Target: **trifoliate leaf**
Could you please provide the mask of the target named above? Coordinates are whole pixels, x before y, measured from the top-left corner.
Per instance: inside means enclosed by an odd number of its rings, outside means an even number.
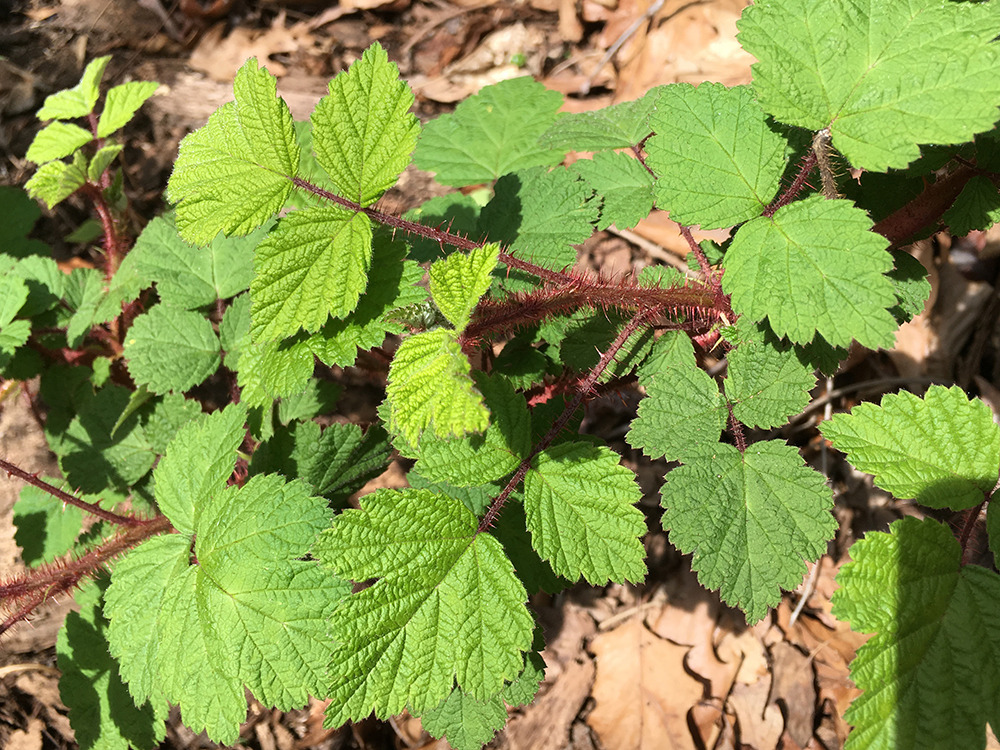
[[[354,310],[366,285],[372,254],[372,230],[370,218],[332,206],[295,211],[280,219],[275,229],[257,246],[254,259],[255,275],[251,284],[252,312],[252,336],[257,342],[293,336],[302,328],[310,332],[318,331],[330,315],[341,319]]]
[[[376,42],[346,71],[329,82],[329,95],[321,99],[311,117],[314,149],[319,162],[333,181],[340,195],[365,206],[372,204],[391,187],[408,164],[420,131],[419,121],[409,111],[415,100],[408,85],[400,79],[397,65],[390,62],[383,48]]]
[[[308,694],[323,694],[329,650],[326,621],[347,587],[311,561],[304,559],[318,532],[329,523],[325,500],[311,497],[305,483],[286,483],[274,475],[253,477],[243,488],[233,486],[193,499],[194,535],[174,534],[146,541],[116,565],[106,597],[109,643],[134,698],[140,701],[149,696],[179,705],[185,724],[196,731],[206,730],[213,740],[231,745],[239,737],[239,725],[246,716],[244,685],[262,702],[285,710],[305,704]]]
[[[152,96],[159,86],[159,83],[150,81],[134,81],[115,86],[108,91],[105,102],[97,127],[97,136],[103,138],[108,136],[129,122],[144,102]]]
[[[168,447],[167,453],[154,470],[157,504],[179,532],[192,534],[197,523],[195,514],[197,500],[221,493],[234,469],[237,450],[245,438],[246,407],[234,403],[223,410],[210,415],[204,415],[180,428]]]
[[[725,383],[725,397],[731,404],[735,418],[744,424],[766,429],[783,425],[790,416],[800,412],[809,402],[811,389],[815,386],[816,380],[811,362],[801,360],[796,349],[789,343],[780,341],[769,331],[751,331],[758,334],[727,354],[728,374]],[[744,323],[742,318],[737,325]]]
[[[638,160],[619,152],[601,152],[594,155],[593,159],[580,159],[573,164],[570,170],[581,175],[603,200],[599,221],[596,226],[599,231],[605,229],[613,224],[620,229],[632,228],[648,215],[653,207],[653,178]]]
[[[25,156],[30,161],[41,164],[62,158],[71,154],[94,138],[92,133],[74,124],[56,121],[49,124],[36,135]]]
[[[557,149],[583,151],[600,151],[629,148],[637,145],[650,134],[649,117],[655,109],[661,87],[652,89],[639,99],[621,103],[595,111],[567,114],[559,117],[540,138],[539,143],[543,146]]]
[[[221,364],[219,341],[209,321],[200,313],[174,308],[160,303],[148,312],[137,317],[129,330],[123,351],[130,373],[137,384],[147,386],[153,393],[162,394],[172,391],[185,391],[203,381],[215,372]]]
[[[475,234],[481,206],[472,196],[467,196],[459,192],[455,192],[442,196],[437,196],[406,212],[404,218],[421,223],[426,226],[445,229],[450,232],[462,236],[470,236]],[[409,238],[410,244],[409,257],[418,262],[426,262],[439,259],[449,253],[449,248],[429,239],[413,236]]]
[[[76,741],[82,750],[150,750],[165,738],[166,706],[162,704],[159,716],[146,701],[137,708],[120,677],[117,662],[109,653],[106,639],[107,621],[102,613],[101,587],[90,581],[73,596],[80,610],[68,613],[57,640],[56,649],[61,676],[59,682],[61,700],[69,709],[69,717]]]
[[[487,235],[490,240],[508,246],[522,258],[550,268],[562,269],[575,265],[576,251],[571,245],[581,243],[590,237],[599,215],[599,203],[592,199],[592,189],[574,173],[562,168],[539,167],[503,177],[497,182],[495,196],[480,212],[479,231]]]
[[[138,415],[130,417],[114,430],[119,416],[129,403],[131,392],[120,386],[112,384],[104,387],[88,400],[68,427],[61,441],[50,438],[50,446],[60,457],[60,466],[71,487],[90,493],[98,493],[109,487],[125,490],[140,479],[151,467],[156,458],[140,426]]]
[[[99,97],[99,85],[111,56],[102,56],[91,61],[85,69],[80,82],[72,89],[60,91],[47,97],[42,107],[36,114],[39,120],[55,119],[59,120],[83,117],[91,113]]]
[[[390,366],[386,393],[390,411],[391,431],[397,431],[407,442],[416,443],[422,431],[432,427],[437,437],[460,436],[470,432],[483,432],[488,426],[489,414],[483,403],[482,397],[473,387],[468,360],[457,342],[454,332],[444,329],[437,329],[412,336],[401,344]]]
[[[700,452],[705,446],[717,443],[727,420],[726,407],[715,381],[696,365],[692,342],[683,332],[669,332],[656,341],[648,359],[639,370],[639,381],[646,390],[647,396],[639,404],[638,413],[627,436],[629,444],[642,450],[650,458],[665,457],[669,460],[681,460],[693,452]]]
[[[381,718],[398,712],[408,704],[417,714],[434,706],[449,694],[456,679],[460,688],[481,701],[492,697],[523,670],[523,653],[531,647],[534,623],[525,606],[527,596],[499,542],[488,534],[477,532],[477,518],[458,500],[424,490],[379,490],[361,499],[361,510],[345,510],[318,539],[313,554],[343,577],[358,581],[379,578],[375,584],[350,596],[335,611],[329,625],[335,642],[326,722],[333,726],[374,713]]]
[[[474,435],[444,440],[431,438],[421,441],[418,468],[423,475],[433,481],[449,483],[459,487],[476,486],[499,479],[513,472],[531,448],[530,417],[524,397],[514,391],[513,387],[503,378],[491,378],[482,373],[476,373],[476,384],[483,396],[490,413],[490,424],[483,435]]]
[[[479,93],[461,102],[452,114],[445,114],[430,122],[424,129],[414,155],[414,161],[419,168],[436,173],[437,183],[459,187],[489,182],[505,174],[541,165],[550,166],[562,160],[566,151],[540,145],[538,139],[556,119],[556,113],[562,103],[562,96],[527,76],[484,87]]]
[[[650,123],[655,134],[646,144],[648,166],[659,176],[654,189],[659,207],[669,211],[672,219],[684,225],[701,225],[703,229],[728,227],[759,216],[778,191],[784,165],[785,140],[769,127],[752,89],[746,86],[727,88],[721,84],[703,83],[696,88],[688,84],[675,84],[663,87]]]
[[[700,455],[691,454],[685,459],[688,463],[669,472],[661,492],[664,528],[669,531],[670,541],[684,553],[695,553],[691,564],[703,586],[719,590],[724,601],[743,610],[749,623],[756,622],[781,601],[781,589],[791,589],[800,584],[806,569],[803,559],[816,560],[826,549],[827,541],[833,537],[837,525],[832,513],[832,495],[821,474],[804,465],[796,449],[777,440],[752,444],[743,455],[732,445],[722,444],[704,448]]]
[[[50,209],[71,195],[84,185],[87,179],[87,161],[82,152],[78,151],[74,153],[74,159],[72,163],[67,163],[60,161],[55,161],[43,164],[25,184],[25,189],[31,197],[41,201]]]
[[[853,338],[866,347],[892,346],[896,323],[886,309],[896,303],[891,282],[883,275],[892,268],[892,256],[885,251],[889,241],[870,231],[871,223],[865,213],[845,200],[828,200],[817,196],[779,208],[771,218],[760,217],[740,227],[725,257],[724,291],[732,295],[732,309],[757,321],[766,317],[776,334],[800,344],[809,343],[818,331],[830,344],[847,346]]]
[[[850,622],[853,631],[876,634],[859,649],[851,667],[851,678],[864,692],[852,702],[844,718],[855,727],[845,743],[846,750],[905,748],[924,750],[986,747],[986,721],[996,727],[997,686],[1000,682],[1000,609],[996,606],[1000,592],[1000,579],[995,572],[975,565],[961,565],[962,549],[950,530],[936,521],[907,518],[892,523],[889,533],[870,533],[851,548],[852,561],[842,567],[836,579],[840,586],[833,596],[833,613],[838,619]]]
[[[499,248],[495,243],[484,247],[473,249],[468,254],[454,253],[446,258],[432,264],[429,271],[431,294],[439,310],[459,332],[468,325],[472,310],[489,287],[492,281],[492,272],[496,266]]]
[[[875,475],[876,485],[902,499],[913,499],[930,507],[960,510],[976,506],[995,487],[1000,469],[1000,433],[994,425],[990,409],[980,400],[970,401],[959,387],[930,386],[923,400],[907,392],[886,395],[879,406],[861,403],[849,414],[839,414],[821,425],[821,431],[858,469]]]
[[[82,527],[83,513],[80,508],[70,505],[42,490],[26,484],[13,508],[13,518],[16,529],[15,540],[22,550],[21,558],[26,565],[32,566],[45,562],[49,562],[69,551],[79,535]],[[64,484],[64,480],[48,477],[43,480],[59,488]]]
[[[164,304],[179,308],[190,309],[212,305],[218,300],[235,296],[249,287],[253,272],[252,260],[254,249],[264,235],[264,228],[257,229],[246,237],[228,238],[220,234],[205,247],[194,247],[180,238],[172,213],[152,219],[141,233],[130,256],[135,255],[138,270],[147,283],[155,280],[160,298]]]
[[[196,245],[206,245],[220,233],[245,235],[258,227],[282,208],[291,190],[299,159],[292,118],[286,104],[276,96],[276,79],[265,69],[259,69],[256,59],[251,59],[241,67],[234,81],[235,102],[225,104],[213,113],[205,126],[184,138],[167,187],[168,201],[177,204],[177,226],[183,238]]]
[[[554,572],[574,581],[582,575],[592,584],[602,584],[610,580],[620,583],[641,581],[645,575],[645,552],[640,539],[647,529],[642,513],[633,505],[642,498],[633,472],[619,464],[619,456],[607,448],[574,441],[553,446],[536,456],[524,481],[524,508],[533,546],[541,557],[549,561]]]
[[[122,144],[116,144],[112,143],[99,149],[94,155],[89,165],[87,174],[90,182],[99,183],[104,172],[108,168],[124,147]]]
[[[753,87],[767,112],[781,122],[815,131],[830,127],[833,144],[856,167],[877,171],[904,167],[919,156],[919,144],[963,143],[994,125],[1000,100],[1000,79],[994,74],[1000,61],[1000,49],[993,42],[1000,30],[1000,20],[992,4],[942,2],[926,0],[904,3],[881,0],[860,4],[848,0],[814,3],[809,0],[784,0],[751,6],[741,17],[739,41],[758,61],[753,67]]]
[[[966,184],[961,193],[942,218],[942,222],[948,226],[950,232],[956,236],[964,236],[975,230],[985,230],[1000,220],[1000,191],[987,176],[976,175]]]

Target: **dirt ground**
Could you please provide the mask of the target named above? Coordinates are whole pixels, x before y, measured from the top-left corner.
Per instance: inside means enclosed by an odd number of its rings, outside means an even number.
[[[848,729],[842,714],[857,693],[848,677],[848,663],[865,639],[829,614],[835,574],[856,537],[920,510],[880,492],[823,445],[815,426],[825,416],[900,387],[919,390],[934,379],[976,390],[995,410],[1000,407],[996,280],[1000,234],[980,233],[960,239],[939,235],[911,249],[932,274],[933,294],[925,313],[903,328],[894,351],[853,351],[835,378],[819,382],[811,407],[774,434],[797,445],[834,486],[840,530],[828,553],[772,615],[753,628],[698,585],[686,559],[671,547],[659,525],[658,489],[668,465],[647,460],[622,440],[634,405],[616,396],[589,404],[584,428],[607,439],[637,471],[645,494],[650,575],[643,586],[575,587],[559,595],[532,599],[546,633],[546,678],[535,704],[515,711],[493,746],[510,750],[732,748],[833,750],[842,747]],[[737,45],[735,24],[746,0],[342,0],[204,0],[0,0],[0,184],[23,185],[31,171],[23,156],[39,125],[33,115],[47,94],[75,84],[88,59],[113,54],[105,82],[145,79],[163,84],[126,133],[125,176],[136,232],[165,207],[161,196],[180,140],[230,97],[233,74],[248,56],[266,60],[296,118],[306,118],[332,76],[349,66],[374,40],[382,43],[417,95],[416,113],[424,120],[449,110],[485,85],[528,73],[566,96],[566,111],[584,111],[635,98],[654,86],[675,81],[749,83],[751,58]],[[0,641],[0,745],[11,750],[76,747],[58,692],[53,643],[70,601],[57,601],[38,618]],[[314,701],[302,710],[283,714],[252,703],[242,745],[262,750],[447,747],[424,734],[418,720],[405,716],[332,730],[322,729],[323,702]],[[687,246],[667,216],[657,212],[632,232],[600,233],[580,249],[580,262],[609,275],[657,263],[683,264]],[[33,472],[55,473],[56,466],[23,393],[14,387],[0,406],[0,455]],[[87,206],[73,198],[46,214],[37,231],[63,261],[89,262],[92,249],[63,239],[87,218]],[[410,169],[381,203],[384,210],[402,211],[444,191],[425,175]],[[21,486],[0,480],[0,569],[7,576],[20,565],[10,513]],[[215,747],[182,726],[174,716],[164,748]],[[341,403],[342,417],[371,412],[381,395],[364,392],[354,404]]]

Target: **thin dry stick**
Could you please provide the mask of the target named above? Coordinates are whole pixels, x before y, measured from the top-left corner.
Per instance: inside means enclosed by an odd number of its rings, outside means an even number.
[[[823,558],[821,556],[814,566],[805,584],[802,594],[798,603],[790,617],[788,627],[792,627],[795,624],[807,601],[811,596],[815,588],[818,579],[818,575],[822,565]]]
[[[579,89],[580,95],[587,95],[596,77],[627,40],[638,31],[642,24],[657,13],[663,7],[665,0],[657,0],[653,4],[622,33],[610,47],[597,65]],[[676,12],[692,5],[701,4],[698,2],[690,3]]]
[[[627,241],[643,250],[655,259],[661,260],[683,272],[689,278],[696,279],[700,276],[694,271],[680,258],[661,246],[646,239],[631,230],[619,230],[612,224],[606,231]]]

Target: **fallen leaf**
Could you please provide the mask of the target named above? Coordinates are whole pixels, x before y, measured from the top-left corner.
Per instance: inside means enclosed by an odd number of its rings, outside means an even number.
[[[597,671],[592,695],[597,705],[586,719],[607,750],[646,750],[662,748],[666,750],[695,750],[696,746],[687,723],[688,710],[703,697],[703,685],[685,672],[684,659],[688,649],[661,639],[647,629],[640,618],[633,618],[612,631],[600,634],[591,643],[591,651],[596,655]]]
[[[495,746],[498,750],[561,750],[568,744],[570,727],[590,693],[594,678],[594,664],[589,658],[582,661],[574,661],[565,665],[559,678],[552,683],[550,688],[520,714],[511,718],[505,731],[498,736]]]
[[[735,680],[739,683],[749,685],[753,684],[769,673],[769,669],[766,652],[763,645],[755,633],[748,628],[738,633],[726,632],[716,646],[716,652],[720,660],[729,663],[735,662],[740,665]]]
[[[288,71],[284,65],[269,59],[270,55],[280,53],[291,53],[312,45],[314,40],[304,24],[296,24],[286,29],[284,11],[275,17],[270,28],[262,33],[242,26],[234,28],[230,34],[224,38],[225,23],[216,24],[205,34],[190,56],[189,64],[193,69],[203,72],[215,80],[222,82],[231,82],[240,67],[249,59],[254,57],[276,77],[284,76]]]
[[[777,706],[767,704],[771,685],[771,677],[769,675],[750,685],[738,683],[734,688],[726,704],[736,713],[739,731],[740,747],[755,750],[774,750],[783,732],[784,722],[781,712]]]
[[[814,680],[813,665],[809,658],[796,648],[788,643],[777,643],[771,648],[773,683],[770,702],[779,706],[784,705],[786,731],[799,747],[804,747],[812,737],[817,698]]]

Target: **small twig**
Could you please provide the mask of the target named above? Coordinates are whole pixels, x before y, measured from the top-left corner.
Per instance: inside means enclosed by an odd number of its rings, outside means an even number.
[[[789,619],[788,628],[794,626],[807,601],[811,596],[815,588],[818,579],[818,575],[822,565],[823,558],[821,556],[814,565],[812,571],[807,579],[800,599]]]
[[[622,33],[608,49],[597,65],[579,89],[579,93],[585,96],[590,92],[593,82],[604,67],[614,56],[627,40],[637,32],[640,27],[663,7],[665,0],[656,0],[649,8],[626,29]],[[674,15],[684,9],[701,3],[703,0],[698,0],[684,6],[676,11]]]
[[[644,238],[631,230],[621,230],[612,225],[605,230],[631,243],[643,250],[655,259],[661,260],[683,272],[689,278],[697,278],[698,274],[689,267],[685,261],[661,246]]]

